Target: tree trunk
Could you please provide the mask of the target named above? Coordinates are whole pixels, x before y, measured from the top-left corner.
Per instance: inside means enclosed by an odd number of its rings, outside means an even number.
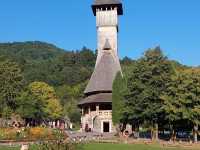
[[[140,125],[138,125],[137,128],[136,133],[136,137],[139,138],[140,138]]]
[[[174,129],[173,128],[172,133],[171,139],[174,143],[176,139],[176,133]]]
[[[155,140],[158,141],[158,124],[156,122],[155,127]]]
[[[126,129],[126,127],[127,123],[123,123],[122,126],[122,130],[120,131],[124,132]]]
[[[151,128],[151,140],[154,140],[154,130],[155,129]]]
[[[116,133],[117,131],[116,136],[121,136],[121,130],[120,126],[122,126],[120,124],[116,124],[115,128],[116,126]]]
[[[197,134],[198,130],[198,126],[196,125],[194,125],[194,143],[197,143],[198,141],[198,132]]]
[[[157,142],[158,138],[158,124],[156,123],[152,125],[154,126],[151,128],[151,138],[152,140],[156,140]]]

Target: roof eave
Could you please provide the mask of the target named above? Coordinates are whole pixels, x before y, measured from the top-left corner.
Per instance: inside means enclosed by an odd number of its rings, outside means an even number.
[[[84,102],[86,103],[82,102],[78,103],[78,107],[80,107],[84,105],[93,104],[108,104],[112,103],[112,101],[108,101],[100,102],[96,101],[98,102]]]
[[[94,16],[96,16],[96,8],[99,7],[114,6],[112,7],[116,6],[117,7],[118,15],[123,15],[123,9],[122,4],[105,4],[97,5],[95,4],[91,6],[93,11]]]

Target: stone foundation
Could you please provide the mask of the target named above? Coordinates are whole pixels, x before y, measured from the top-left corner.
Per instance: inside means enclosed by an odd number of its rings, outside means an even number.
[[[92,111],[87,114],[82,115],[81,120],[82,127],[82,131],[87,131],[88,128],[88,131],[102,133],[106,132],[111,133],[115,132],[115,129],[112,122],[112,110],[106,110],[102,111]]]

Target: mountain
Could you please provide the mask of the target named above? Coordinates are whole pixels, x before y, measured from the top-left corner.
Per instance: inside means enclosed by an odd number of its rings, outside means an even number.
[[[12,60],[18,63],[23,72],[25,79],[28,84],[34,81],[42,81],[47,83],[53,86],[69,85],[73,85],[81,83],[87,80],[90,76],[92,72],[95,62],[96,57],[95,53],[91,50],[84,47],[79,51],[67,51],[59,48],[51,44],[43,42],[36,41],[32,42],[22,42],[4,43],[0,43],[0,55]]]
[[[31,62],[34,61],[41,61],[46,60],[53,59],[63,54],[64,54],[64,50],[60,49],[55,46],[54,45],[43,42],[35,41],[31,42],[31,41],[29,42],[22,42],[4,43],[0,43],[0,54],[5,56],[16,60],[19,61],[23,60]]]

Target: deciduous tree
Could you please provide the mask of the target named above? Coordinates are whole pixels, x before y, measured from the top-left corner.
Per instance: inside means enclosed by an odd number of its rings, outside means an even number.
[[[163,54],[159,47],[146,51],[143,58],[139,59],[136,63],[131,73],[127,80],[128,89],[128,93],[126,96],[126,100],[127,112],[130,122],[141,124],[148,123],[152,128],[152,138],[158,138],[158,125],[162,123],[164,115],[163,103],[160,97],[161,97],[163,91],[166,90],[166,83],[169,82],[174,71],[172,66],[168,59]]]
[[[6,112],[11,112],[15,111],[16,107],[16,98],[22,90],[23,89],[24,81],[23,75],[22,75],[20,67],[14,62],[7,59],[2,60],[4,61],[0,61],[0,104],[0,111],[1,115],[3,113],[2,110],[4,110],[4,116]],[[10,111],[7,111],[8,110]]]

